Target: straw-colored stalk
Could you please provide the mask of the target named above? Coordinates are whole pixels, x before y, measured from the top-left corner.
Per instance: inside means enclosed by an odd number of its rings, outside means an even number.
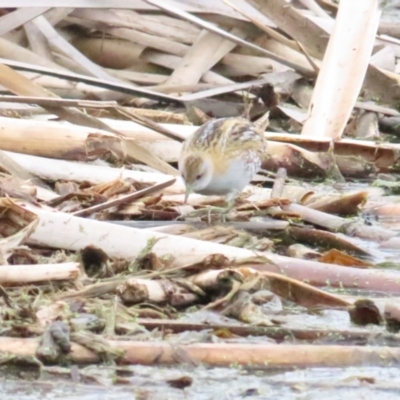
[[[0,284],[8,284],[17,285],[35,282],[58,280],[74,280],[78,278],[80,274],[79,263],[69,262],[70,263],[48,264],[26,265],[16,265],[0,266]]]
[[[322,345],[262,344],[222,343],[213,344],[205,343],[173,346],[169,343],[163,342],[157,343],[116,340],[107,343],[126,352],[119,362],[125,364],[134,364],[151,365],[155,363],[160,364],[175,364],[185,353],[185,358],[197,363],[203,363],[208,365],[229,367],[233,364],[255,367],[299,367],[304,368],[309,367],[340,367],[373,365],[386,367],[395,365],[400,356],[400,349],[393,347]],[[5,352],[20,356],[31,357],[35,356],[39,341],[35,339],[27,338],[23,339],[7,337],[0,337],[0,352]],[[70,356],[73,362],[80,364],[100,362],[100,358],[92,351],[80,345],[72,343]]]
[[[328,137],[335,140],[340,139],[361,89],[368,66],[377,31],[381,13],[378,0],[368,0],[360,2],[345,1],[340,3],[333,33],[329,41],[313,94],[311,103],[309,107],[309,116],[303,127],[302,134],[311,136]]]
[[[75,162],[34,156],[24,154],[9,152],[5,152],[10,157],[35,175],[47,180],[53,181],[62,180],[69,180],[79,182],[88,181],[94,184],[106,183],[118,179],[130,178],[137,182],[154,184],[166,182],[172,178],[172,176],[156,173],[128,170],[121,168],[115,168]],[[182,180],[178,178],[177,182],[166,190],[167,193],[183,193],[185,189]]]
[[[53,158],[61,158],[75,160],[88,160],[112,154],[119,159],[124,158],[124,148],[122,140],[117,136],[107,132],[65,123],[52,122],[0,117],[0,149],[9,151]]]

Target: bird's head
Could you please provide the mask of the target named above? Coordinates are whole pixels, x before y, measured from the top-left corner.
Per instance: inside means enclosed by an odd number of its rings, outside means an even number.
[[[190,155],[183,159],[179,164],[179,169],[186,186],[185,204],[191,192],[199,192],[208,186],[212,179],[213,171],[213,167],[212,162],[210,158],[203,155],[198,154],[196,155]]]

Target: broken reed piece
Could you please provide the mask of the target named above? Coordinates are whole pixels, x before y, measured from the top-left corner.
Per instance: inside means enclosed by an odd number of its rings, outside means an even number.
[[[276,198],[280,198],[282,195],[284,189],[285,181],[287,176],[287,172],[285,168],[279,168],[277,171],[275,179],[271,193],[271,199]]]
[[[81,216],[105,210],[105,209],[123,204],[133,200],[136,200],[144,196],[152,194],[172,185],[176,182],[176,179],[172,179],[165,182],[151,186],[151,187],[140,190],[117,199],[110,200],[106,202],[72,213],[72,215],[77,216]]]
[[[383,242],[392,238],[396,235],[397,232],[375,226],[368,226],[362,220],[354,221],[350,220],[323,212],[298,204],[290,204],[286,205],[282,203],[282,209],[285,211],[290,211],[297,214],[305,221],[325,228],[331,231],[345,233],[350,236],[354,236],[363,239],[372,240],[376,242]]]
[[[96,108],[114,108],[119,104],[115,101],[102,101],[98,100],[94,101],[93,100],[73,99],[54,98],[35,96],[30,96],[0,95],[0,102],[20,103],[25,104],[33,104],[41,106],[54,107],[54,105],[65,107],[73,107]]]
[[[334,367],[357,366],[393,366],[398,365],[400,357],[400,349],[393,347],[323,345],[263,344],[221,343],[202,343],[173,345],[167,342],[150,342],[123,340],[106,341],[113,348],[124,351],[124,355],[117,360],[117,364],[166,365],[172,365],[182,360],[182,356],[196,363],[202,363],[212,366],[222,366],[229,367],[233,364],[237,365],[266,368],[279,367]],[[0,337],[0,352],[7,352],[16,356],[30,357],[35,355],[39,343],[39,339],[27,338]],[[74,363],[80,364],[101,362],[100,356],[83,346],[72,342],[69,355]]]
[[[39,187],[43,188],[47,188],[47,186],[42,180],[25,168],[18,163],[11,157],[7,154],[4,151],[0,150],[0,166],[9,173],[13,176],[22,180],[29,180],[33,184]]]
[[[165,233],[176,232],[177,227],[181,226],[183,232],[187,226],[189,226],[198,229],[204,229],[208,227],[207,222],[199,221],[165,221],[143,220],[135,221],[137,220],[122,221],[116,220],[108,221],[108,222],[140,229],[149,229]],[[278,220],[267,219],[259,221],[231,221],[227,224],[221,223],[220,226],[229,225],[236,229],[258,232],[264,232],[267,230],[284,230],[289,226],[289,222]]]
[[[287,300],[292,301],[305,307],[312,307],[317,305],[321,305],[338,308],[346,308],[351,306],[351,302],[337,295],[323,291],[323,290],[316,288],[299,280],[288,277],[284,275],[267,271],[260,271],[261,274],[267,278],[272,292]],[[247,268],[248,271],[252,271],[253,274],[255,270]],[[238,269],[242,271],[244,269]]]
[[[356,343],[360,343],[360,340],[372,340],[376,338],[376,332],[354,327],[339,329],[304,327],[300,327],[276,326],[270,327],[259,325],[244,325],[241,323],[211,323],[193,322],[182,320],[173,320],[150,318],[137,318],[137,323],[149,330],[157,329],[163,331],[170,331],[174,333],[179,333],[188,331],[197,332],[207,329],[215,332],[222,331],[228,331],[235,335],[244,337],[251,336],[265,336],[282,341],[288,337],[293,337],[300,340],[319,340],[326,337],[340,337],[348,341],[347,344]],[[382,334],[382,338],[389,340],[393,338],[392,333]],[[384,318],[388,321],[387,317]]]
[[[0,284],[19,284],[45,281],[60,280],[73,280],[79,278],[80,272],[79,263],[73,262],[68,263],[25,265],[14,265],[0,266]]]

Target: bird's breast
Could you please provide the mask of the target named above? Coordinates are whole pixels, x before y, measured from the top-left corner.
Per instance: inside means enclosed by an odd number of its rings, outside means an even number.
[[[207,187],[206,187],[197,193],[208,195],[225,195],[234,192],[241,192],[244,188],[251,180],[260,167],[261,162],[255,160],[251,163],[245,162],[247,161],[239,158],[233,160],[227,161],[224,170],[215,169],[212,179]]]

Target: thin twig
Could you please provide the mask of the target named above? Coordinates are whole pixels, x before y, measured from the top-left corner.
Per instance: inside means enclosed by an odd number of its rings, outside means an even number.
[[[151,129],[171,139],[181,142],[185,141],[185,138],[174,132],[149,119],[145,117],[140,115],[131,109],[126,109],[120,106],[114,108],[119,113],[139,124],[143,126]]]
[[[171,180],[158,184],[152,186],[148,188],[141,190],[135,192],[120,198],[108,201],[85,209],[74,212],[72,215],[77,216],[87,215],[87,214],[101,211],[110,207],[117,206],[142,197],[146,195],[152,194],[172,185],[176,182],[176,179],[171,179]]]
[[[46,97],[26,96],[20,96],[2,95],[0,98],[0,102],[20,103],[27,104],[33,104],[41,106],[54,106],[56,103],[58,106],[71,107],[100,108],[110,108],[115,107],[118,103],[115,101],[100,101],[98,100],[94,101],[90,100],[53,98]]]

